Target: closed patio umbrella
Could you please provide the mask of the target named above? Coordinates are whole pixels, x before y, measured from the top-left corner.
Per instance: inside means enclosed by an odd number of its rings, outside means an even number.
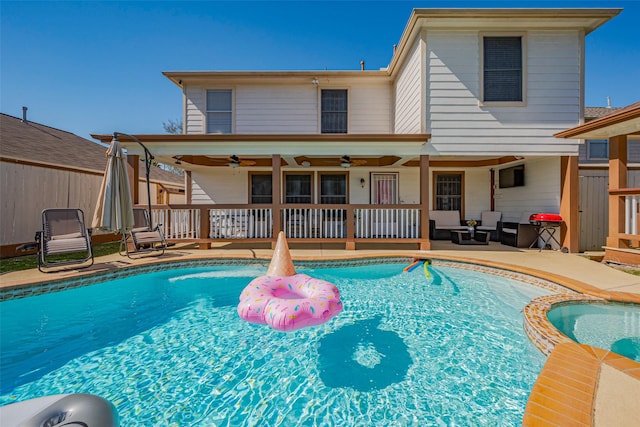
[[[133,207],[128,178],[126,158],[121,148],[118,138],[115,135],[107,151],[107,163],[92,223],[92,227],[106,231],[123,234],[132,228],[134,223]]]

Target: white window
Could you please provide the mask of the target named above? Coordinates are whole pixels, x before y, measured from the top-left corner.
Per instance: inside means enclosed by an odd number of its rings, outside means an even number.
[[[348,95],[347,90],[335,89],[323,89],[321,92],[321,133],[347,133],[348,111],[347,105],[348,103]]]
[[[398,204],[398,173],[371,173],[371,204]]]
[[[217,133],[228,134],[232,133],[232,90],[207,90],[206,95],[206,116],[207,122],[206,126],[208,135]]]
[[[482,41],[482,61],[483,65],[482,74],[482,99],[483,103],[502,102],[524,102],[524,73],[523,36],[483,36]]]
[[[587,140],[587,160],[608,160],[609,156],[609,145],[608,140]]]

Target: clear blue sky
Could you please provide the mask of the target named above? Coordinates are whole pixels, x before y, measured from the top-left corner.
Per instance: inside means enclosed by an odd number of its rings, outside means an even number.
[[[392,56],[392,46],[398,42],[413,8],[420,7],[620,7],[626,9],[618,16],[586,37],[586,106],[604,106],[609,95],[613,106],[624,106],[640,100],[640,1],[505,1],[331,1],[187,2],[159,1],[64,2],[0,1],[0,111],[20,118],[22,105],[28,106],[31,120],[90,138],[89,133],[164,133],[162,122],[181,119],[181,90],[162,75],[161,71],[207,70],[278,70],[359,69],[361,60],[365,60],[367,69],[376,69],[387,66]]]

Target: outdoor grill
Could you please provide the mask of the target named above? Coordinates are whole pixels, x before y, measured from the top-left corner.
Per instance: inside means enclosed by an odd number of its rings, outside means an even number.
[[[539,243],[539,239],[542,240],[542,245],[539,246],[540,250],[547,247],[551,248],[551,242],[555,241],[560,248],[561,244],[555,236],[555,232],[561,225],[563,221],[561,216],[559,214],[549,213],[535,213],[530,216],[529,219],[530,224],[536,228],[537,237],[530,246],[530,248]],[[561,250],[565,252],[566,247]]]

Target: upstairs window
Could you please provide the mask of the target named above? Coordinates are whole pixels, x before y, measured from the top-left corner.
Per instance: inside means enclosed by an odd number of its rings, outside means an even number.
[[[321,133],[347,133],[347,113],[348,95],[347,90],[329,89],[323,89],[321,92]]]
[[[523,102],[523,36],[484,36],[483,41],[483,102]]]
[[[207,90],[206,95],[206,115],[207,121],[206,128],[208,134],[228,134],[232,133],[232,90]]]

